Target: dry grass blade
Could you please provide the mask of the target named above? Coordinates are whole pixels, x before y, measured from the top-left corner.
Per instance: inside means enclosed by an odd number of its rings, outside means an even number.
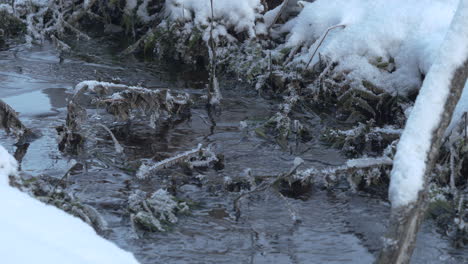
[[[332,26],[327,29],[324,34],[321,38],[314,51],[305,68],[305,70],[308,69],[308,68],[312,61],[316,53],[323,42],[327,36],[330,31],[336,28],[345,28],[346,26],[347,25],[340,24],[338,25]]]

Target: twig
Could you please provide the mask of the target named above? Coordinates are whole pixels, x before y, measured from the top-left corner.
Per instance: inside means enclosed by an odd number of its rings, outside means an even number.
[[[302,159],[299,160],[295,161],[293,167],[286,173],[284,173],[280,174],[270,181],[266,181],[262,183],[256,188],[252,191],[241,194],[240,196],[235,199],[233,203],[237,222],[241,215],[240,203],[243,198],[250,195],[267,190],[269,188],[275,185],[282,180],[291,176],[292,176],[303,163]]]
[[[301,44],[295,46],[288,55],[288,57],[287,58],[283,64],[283,66],[287,65],[293,58],[294,56],[297,52],[302,46],[302,42]]]
[[[343,24],[339,24],[328,28],[324,34],[321,38],[313,53],[304,70],[308,70],[307,69],[312,61],[316,53],[326,37],[331,30],[337,28],[341,27],[344,28],[347,26]]]
[[[161,161],[157,163],[152,166],[148,166],[144,164],[140,166],[140,167],[136,175],[138,179],[144,179],[146,178],[153,172],[160,169],[169,167],[186,160],[190,158],[199,152],[202,148],[202,144],[199,144],[197,148],[190,150],[170,158]]]

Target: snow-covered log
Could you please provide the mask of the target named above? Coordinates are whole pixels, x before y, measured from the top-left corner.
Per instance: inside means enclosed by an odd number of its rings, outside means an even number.
[[[389,228],[384,247],[377,263],[409,263],[413,250],[417,232],[423,217],[427,203],[426,196],[426,190],[432,169],[437,158],[439,149],[446,130],[451,120],[454,109],[460,97],[468,76],[468,0],[460,0],[459,6],[439,51],[438,56],[429,70],[399,143],[394,161],[389,192],[390,199],[392,203],[392,215]]]

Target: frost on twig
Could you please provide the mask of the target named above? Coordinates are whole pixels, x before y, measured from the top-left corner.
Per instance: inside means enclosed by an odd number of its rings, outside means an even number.
[[[219,160],[215,153],[211,149],[210,147],[202,148],[202,144],[199,144],[198,147],[164,160],[158,162],[153,165],[142,164],[139,169],[136,175],[137,179],[145,179],[151,176],[155,172],[159,170],[171,167],[175,165],[183,162],[187,162],[190,167],[206,167],[210,165],[219,161]]]
[[[156,163],[156,164],[150,166],[143,164],[140,167],[136,175],[138,179],[144,179],[148,178],[151,174],[158,170],[170,167],[181,162],[186,161],[197,154],[201,149],[202,145],[200,143],[197,148],[190,150],[170,158],[161,161]]]
[[[274,176],[264,176],[258,175],[254,177],[257,184],[253,190],[241,194],[234,202],[234,208],[237,218],[240,217],[240,207],[242,199],[248,196],[262,192],[272,188],[279,192],[284,196],[296,198],[301,198],[309,192],[312,185],[323,187],[331,189],[335,187],[342,188],[344,182],[351,191],[365,191],[380,196],[385,196],[387,186],[389,181],[388,174],[392,164],[392,160],[388,155],[376,158],[363,158],[350,160],[344,165],[325,168],[310,168],[302,170],[297,170],[303,163],[302,159],[296,158],[294,165],[289,172]],[[294,210],[288,208],[293,216]]]
[[[137,190],[130,195],[128,205],[129,203],[129,209],[131,213],[131,220],[135,227],[137,226],[148,231],[166,231],[168,226],[178,222],[177,214],[188,212],[189,208],[185,202],[179,202],[165,190],[161,189],[153,193],[151,196],[147,197],[147,193],[140,190]]]
[[[346,130],[338,129],[328,129],[322,136],[322,140],[329,143],[332,147],[340,149],[347,157],[358,157],[364,154],[381,155],[386,148],[394,143],[399,137],[402,130],[393,126],[375,127],[375,122],[369,122],[365,123],[358,123],[355,127]]]
[[[326,187],[332,187],[339,184],[343,179],[347,182],[351,190],[356,191],[363,190],[380,195],[378,192],[379,188],[383,188],[384,191],[387,185],[388,187],[388,172],[392,165],[392,159],[387,156],[385,156],[374,158],[361,158],[348,160],[348,161],[345,165],[325,168],[321,169],[314,168],[298,171],[290,177],[288,179],[291,185],[294,182],[299,181],[305,184],[315,184],[322,185]],[[373,188],[377,188],[377,190],[373,190]]]

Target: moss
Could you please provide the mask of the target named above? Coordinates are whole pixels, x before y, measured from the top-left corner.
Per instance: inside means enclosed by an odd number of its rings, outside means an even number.
[[[439,227],[445,230],[452,222],[455,216],[455,211],[453,205],[448,201],[439,199],[430,203],[427,210],[426,217],[428,217],[434,219],[438,227]]]
[[[263,127],[259,127],[255,129],[254,132],[260,137],[266,139],[268,138],[265,132],[265,129]]]
[[[26,24],[19,19],[5,11],[0,11],[0,31],[3,31],[4,36],[17,36],[22,34],[26,32]],[[0,40],[2,38],[0,35]]]
[[[134,24],[134,22],[135,20],[133,15],[124,14],[122,20],[122,25],[125,29],[125,32],[127,35],[133,32],[135,22]]]
[[[384,69],[388,67],[389,65],[389,63],[387,62],[381,62],[383,63],[378,63],[376,66],[381,69]]]
[[[293,48],[287,47],[289,48],[284,48],[280,50],[280,53],[284,55],[286,55],[290,53],[292,49]]]
[[[192,31],[192,33],[187,44],[188,49],[196,49],[201,42],[202,38],[202,34],[200,30],[196,29]]]
[[[29,179],[23,180],[23,185],[28,186],[36,182],[37,182],[38,178],[34,177]]]
[[[157,40],[157,36],[154,32],[153,34],[151,34],[145,39],[143,51],[146,58],[147,56],[147,55],[151,54],[153,50]]]

